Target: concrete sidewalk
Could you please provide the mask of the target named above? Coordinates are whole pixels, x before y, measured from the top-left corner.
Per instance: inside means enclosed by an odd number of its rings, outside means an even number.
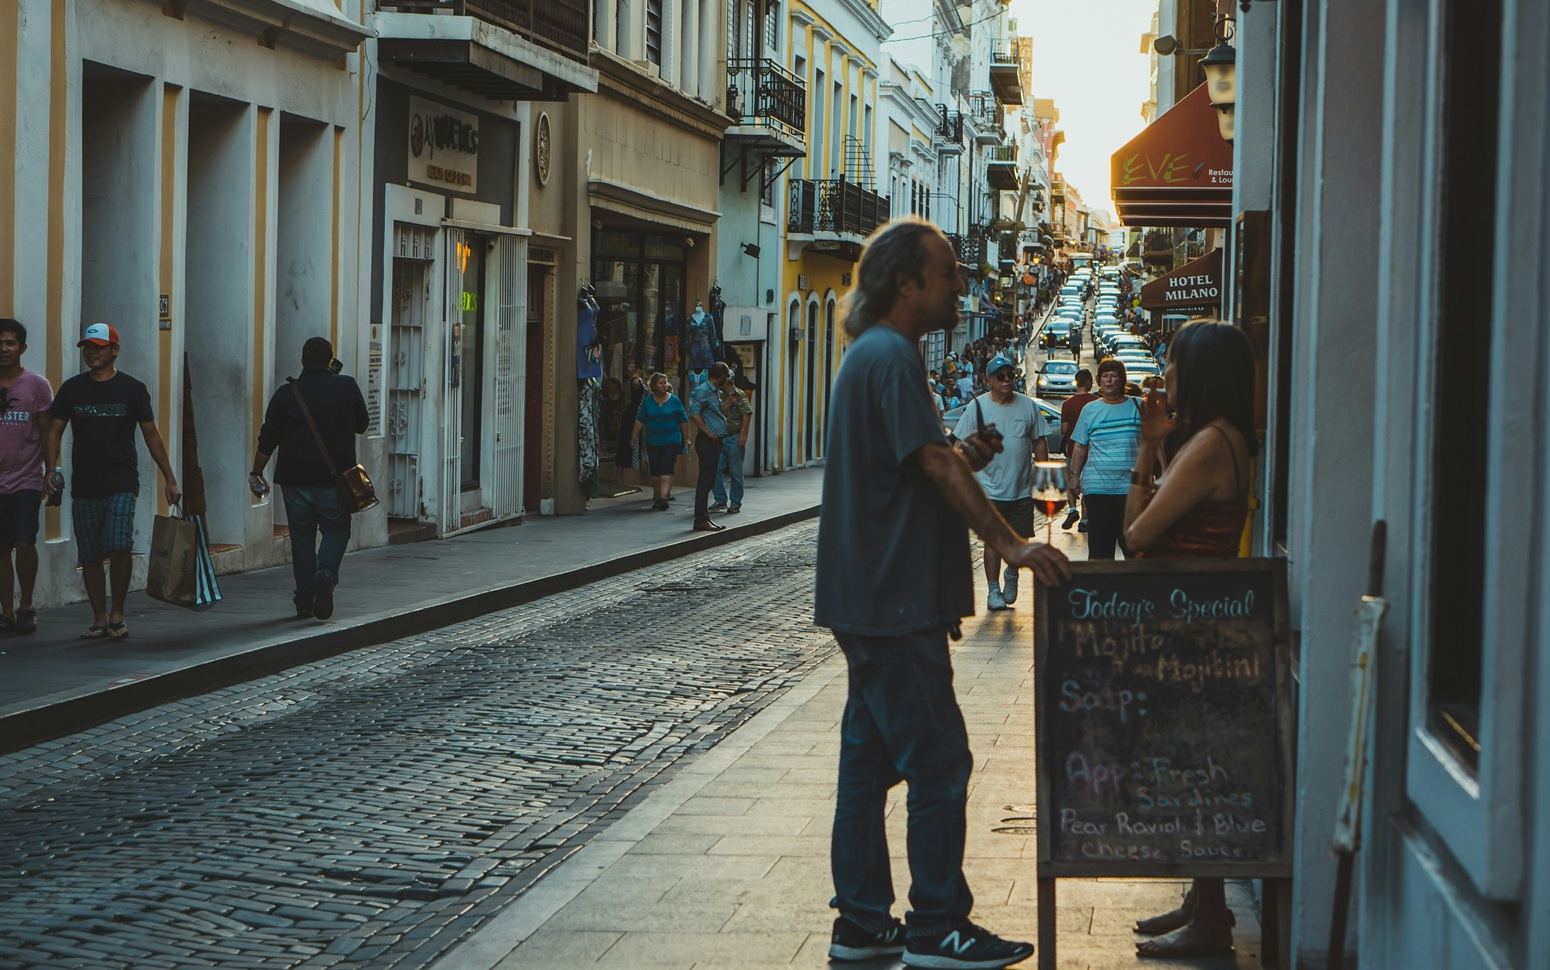
[[[845,697],[845,662],[836,656],[723,742],[693,761],[624,817],[434,965],[434,970],[613,967],[739,968],[828,966],[831,885],[828,862],[840,719]],[[975,920],[1008,938],[1036,940],[1034,740],[1031,595],[1027,578],[1013,611],[979,615],[966,622],[954,655],[956,685],[977,760],[970,791],[966,870],[976,898]],[[1178,880],[1061,880],[1058,905],[1058,965],[1062,968],[1259,968],[1260,934],[1247,884],[1229,882],[1229,899],[1237,915],[1237,959],[1210,961],[1142,961],[1134,955],[1132,921],[1174,907],[1187,884]],[[901,916],[908,896],[902,785],[889,801],[890,847]],[[1078,558],[1086,557],[1081,537],[1056,530],[1057,542]],[[852,966],[891,969],[900,963],[882,959]],[[975,577],[983,605],[984,579]]]
[[[818,514],[822,477],[821,468],[748,479],[743,513],[716,517],[725,532],[691,532],[693,487],[680,482],[670,512],[650,512],[650,489],[593,501],[586,516],[531,517],[520,524],[436,540],[351,552],[344,559],[335,615],[328,621],[295,619],[291,598],[293,579],[289,565],[220,577],[223,601],[203,614],[168,606],[137,591],[129,596],[125,615],[132,637],[115,643],[77,639],[91,621],[89,607],[80,602],[42,611],[36,635],[0,638],[0,751],[11,751],[136,711],[368,645],[398,639],[783,526]]]

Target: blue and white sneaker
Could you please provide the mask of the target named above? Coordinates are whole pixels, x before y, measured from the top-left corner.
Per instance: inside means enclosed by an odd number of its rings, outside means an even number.
[[[1002,595],[1005,605],[1010,606],[1015,603],[1018,595],[1019,571],[1014,567],[1008,566],[1003,570]]]
[[[844,916],[839,916],[834,920],[829,957],[838,961],[859,961],[900,954],[905,948],[905,932],[903,924],[896,918],[892,919],[890,926],[878,934],[864,929]]]
[[[928,936],[912,936],[908,938],[902,961],[906,966],[944,970],[999,970],[1027,959],[1033,955],[1035,948],[1031,943],[1004,940],[968,921],[952,930]]]

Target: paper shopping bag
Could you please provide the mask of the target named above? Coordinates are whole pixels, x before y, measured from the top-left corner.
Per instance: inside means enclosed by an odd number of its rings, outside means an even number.
[[[147,594],[156,599],[178,606],[192,606],[196,603],[197,589],[196,562],[198,535],[194,522],[180,517],[156,515],[153,527],[148,569]]]

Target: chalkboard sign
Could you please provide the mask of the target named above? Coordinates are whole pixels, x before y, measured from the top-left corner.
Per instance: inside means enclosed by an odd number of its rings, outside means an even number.
[[[1037,587],[1035,604],[1039,871],[1041,876],[1290,876],[1292,867],[1292,715],[1286,645],[1285,562],[1279,559],[1073,563],[1073,580],[1057,588]]]

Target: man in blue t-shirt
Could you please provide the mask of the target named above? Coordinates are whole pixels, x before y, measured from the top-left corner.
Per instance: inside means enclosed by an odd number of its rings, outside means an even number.
[[[729,381],[730,369],[725,362],[718,361],[711,366],[707,381],[694,387],[687,410],[690,422],[696,427],[695,452],[700,464],[695,495],[693,531],[719,531],[725,528],[709,520],[709,500],[721,452],[721,439],[726,433],[726,420],[721,409],[721,388]]]
[[[951,968],[999,968],[1028,958],[1033,945],[1003,940],[969,922],[973,900],[962,871],[967,785],[973,761],[953,687],[947,638],[974,609],[967,523],[1013,568],[1030,567],[1041,582],[1056,584],[1070,574],[1063,554],[1015,533],[995,510],[974,476],[1001,447],[999,436],[974,434],[951,446],[929,392],[918,343],[926,334],[955,326],[962,287],[952,246],[933,224],[909,218],[894,221],[871,238],[859,264],[857,288],[847,299],[846,328],[852,338],[832,388],[817,556],[815,622],[832,629],[849,665],[849,693],[843,717],[831,861],[837,909],[829,953],[833,960],[868,960],[905,951],[906,964]],[[890,914],[894,899],[884,821],[887,790],[901,781],[909,782],[909,862],[912,879],[907,928]]]
[[[1125,395],[1126,370],[1122,361],[1107,357],[1098,366],[1099,397],[1083,407],[1070,436],[1072,444],[1068,484],[1075,496],[1085,497],[1088,525],[1089,559],[1113,559],[1116,544],[1129,556],[1123,540],[1124,510],[1131,472],[1138,455],[1140,427],[1139,409],[1136,400]]]

